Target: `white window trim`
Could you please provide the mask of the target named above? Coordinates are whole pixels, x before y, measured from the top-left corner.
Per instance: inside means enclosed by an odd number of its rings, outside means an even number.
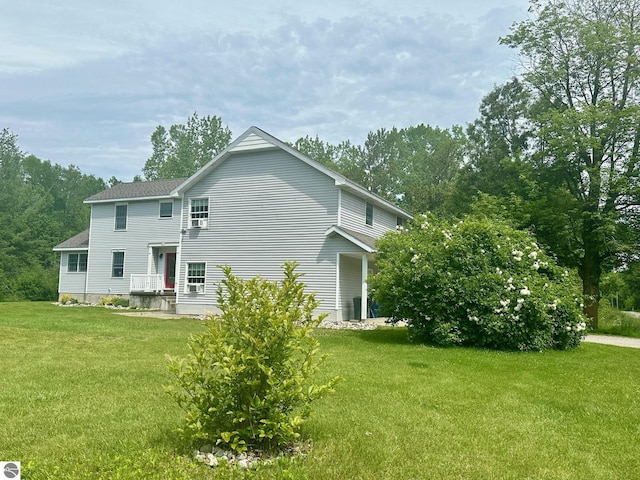
[[[88,269],[88,253],[86,252],[71,252],[67,254],[67,264],[66,273],[77,274],[86,274]],[[78,259],[76,265],[76,270],[71,270],[69,269],[70,263],[70,256],[73,255],[77,255]],[[87,266],[86,270],[80,270],[80,256],[82,255],[86,255],[87,257],[87,263],[86,261]]]
[[[110,274],[110,278],[115,279],[124,279],[125,277],[125,270],[126,254],[126,250],[124,249],[113,249],[112,251],[110,268],[111,272]],[[114,271],[114,253],[123,253],[122,272],[123,272],[122,276],[115,276],[113,275]]]
[[[173,218],[174,214],[174,209],[175,205],[173,200],[161,200],[160,199],[158,209],[159,207],[158,213],[159,219],[164,220]],[[172,205],[171,210],[171,215],[169,216],[163,216],[161,215],[162,211],[162,204],[170,204]]]
[[[210,205],[211,205],[210,197],[195,197],[189,199],[189,205],[188,203],[189,213],[189,225],[188,223],[190,229],[204,229],[208,228],[209,218]],[[193,202],[197,200],[206,200],[207,204],[207,212],[198,212],[194,213],[192,210],[193,206]],[[206,216],[198,216],[202,214]]]
[[[365,201],[365,225],[369,227],[373,227],[374,223],[375,209],[373,202]],[[371,206],[371,223],[367,223],[367,211],[369,210],[369,206]]]
[[[114,231],[127,231],[129,223],[128,221],[128,203],[116,203],[114,209]],[[118,207],[120,207],[123,206],[127,207],[126,209],[125,222],[125,228],[117,228],[117,213]]]
[[[185,266],[185,282],[184,293],[189,294],[194,294],[201,295],[206,294],[207,272],[207,262],[195,261],[193,262],[187,262]],[[189,264],[204,264],[204,283],[189,283]],[[198,288],[193,289],[194,286]]]

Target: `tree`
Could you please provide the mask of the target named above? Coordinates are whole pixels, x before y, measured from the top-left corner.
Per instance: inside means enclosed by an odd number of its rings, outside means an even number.
[[[3,233],[0,237],[0,300],[50,300],[56,297],[58,270],[58,255],[51,250],[53,246],[86,228],[89,222],[89,207],[83,204],[84,199],[105,188],[104,182],[96,177],[84,175],[73,165],[65,168],[22,152],[18,146],[17,137],[5,128],[0,135],[0,203],[4,207],[0,212],[0,223],[3,227]]]
[[[222,125],[221,117],[209,116],[199,118],[196,112],[188,118],[186,124],[175,124],[170,127],[168,132],[162,125],[158,126],[151,136],[153,151],[152,155],[146,162],[142,170],[146,180],[153,180],[189,177],[214,157],[230,143],[232,133],[228,127]]]
[[[435,211],[443,209],[452,193],[453,181],[459,170],[463,158],[464,134],[458,126],[449,131],[420,124],[414,127],[403,128],[381,129],[369,133],[363,146],[355,146],[348,141],[335,145],[323,142],[318,138],[304,137],[295,142],[294,147],[300,151],[362,186],[371,192],[397,204],[410,211]]]
[[[637,224],[640,187],[640,168],[638,164],[640,145],[640,0],[568,0],[564,2],[531,0],[530,19],[514,24],[510,35],[501,39],[502,43],[519,50],[523,68],[522,81],[533,100],[529,120],[533,123],[535,134],[530,160],[537,176],[538,196],[538,216],[531,219],[537,230],[563,230],[561,245],[553,249],[564,263],[576,265],[583,284],[586,313],[596,328],[598,320],[599,285],[602,273],[630,243],[621,240],[628,234],[628,226]],[[559,240],[538,234],[552,244]]]
[[[520,80],[514,78],[505,84],[497,87],[481,100],[480,117],[467,127],[467,136],[466,153],[468,160],[456,180],[455,210],[459,213],[469,213],[479,194],[505,199],[510,206],[509,217],[520,218],[519,224],[523,226],[523,211],[514,211],[513,207],[521,205],[520,201],[529,197],[535,190],[530,166],[526,162],[526,156],[533,132],[531,123],[528,119],[530,112],[530,95]]]

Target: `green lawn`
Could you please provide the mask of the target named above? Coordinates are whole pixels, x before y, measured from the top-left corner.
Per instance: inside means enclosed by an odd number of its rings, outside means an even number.
[[[459,348],[447,349],[407,344],[404,329],[382,329],[364,332],[319,330],[322,349],[331,356],[322,375],[345,377],[335,393],[316,404],[317,414],[306,425],[303,434],[314,442],[310,454],[304,459],[280,462],[244,476],[253,478],[364,479],[510,479],[606,479],[637,478],[640,465],[640,350],[586,343],[573,352],[503,353]],[[188,335],[201,329],[199,321],[124,317],[102,308],[62,308],[43,303],[0,303],[0,421],[4,429],[0,438],[0,461],[21,460],[25,479],[95,478],[241,478],[243,474],[197,465],[181,454],[183,448],[174,430],[180,426],[181,412],[162,388],[170,380],[163,355],[185,354]]]
[[[593,333],[619,335],[636,338],[640,338],[640,315],[636,312],[625,312],[613,308],[601,301],[599,320],[599,328]]]

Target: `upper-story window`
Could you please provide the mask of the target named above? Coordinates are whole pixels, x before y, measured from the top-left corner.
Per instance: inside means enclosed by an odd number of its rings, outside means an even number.
[[[399,227],[406,228],[406,219],[400,216],[395,217],[397,218],[396,224],[398,228]]]
[[[127,204],[121,205],[116,205],[115,210],[115,230],[126,230],[127,226]]]
[[[87,265],[88,253],[71,253],[68,255],[67,272],[87,272]]]
[[[372,203],[368,202],[366,202],[365,221],[366,225],[370,225],[371,227],[373,224],[373,214],[374,208]]]
[[[160,209],[159,214],[160,218],[171,218],[173,215],[173,201],[161,201],[160,204]]]
[[[207,226],[207,222],[209,210],[209,198],[198,198],[191,200],[190,211],[190,226],[194,228],[199,228]]]

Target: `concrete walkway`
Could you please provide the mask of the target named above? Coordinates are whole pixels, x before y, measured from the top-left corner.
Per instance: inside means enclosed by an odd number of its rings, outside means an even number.
[[[583,341],[588,342],[596,343],[605,344],[624,347],[636,348],[640,348],[640,339],[638,338],[623,337],[610,335],[588,334]]]

